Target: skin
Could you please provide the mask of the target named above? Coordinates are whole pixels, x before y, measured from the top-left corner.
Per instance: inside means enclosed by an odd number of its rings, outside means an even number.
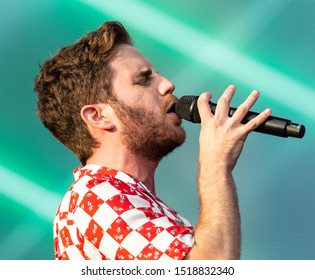
[[[232,118],[228,117],[228,111],[231,101],[236,89],[232,84],[224,92],[217,103],[216,114],[212,114],[208,103],[212,95],[207,92],[201,94],[198,100],[198,107],[201,118],[201,128],[199,142],[199,159],[198,192],[200,200],[199,210],[199,218],[194,233],[195,243],[186,258],[191,259],[239,259],[241,242],[240,220],[236,189],[232,176],[232,172],[243,148],[246,139],[249,133],[267,119],[271,115],[271,110],[267,109],[245,125],[240,122],[259,97],[259,92],[255,90],[248,97],[238,108]],[[181,124],[181,119],[174,113],[167,113],[167,108],[176,100],[172,94],[175,88],[174,84],[158,73],[152,65],[138,50],[131,46],[122,45],[110,64],[113,73],[112,88],[118,99],[128,106],[149,112],[148,123],[158,123],[166,134],[170,131],[175,134],[168,137],[178,137],[179,143],[184,141],[185,134]],[[144,183],[152,193],[155,193],[154,175],[159,162],[163,156],[151,158],[140,152],[135,152],[126,139],[126,125],[120,113],[116,110],[114,105],[106,104],[94,104],[84,106],[81,111],[81,117],[87,125],[90,132],[100,144],[94,151],[92,157],[88,159],[87,164],[96,164],[109,167],[126,172]]]
[[[239,106],[235,114],[232,118],[228,118],[228,110],[231,99],[235,91],[235,86],[232,85],[227,88],[219,100],[217,108],[216,115],[212,115],[208,102],[212,95],[208,93],[202,94],[198,100],[198,107],[201,118],[201,129],[199,142],[200,146],[199,157],[199,167],[198,186],[200,201],[200,209],[199,220],[195,228],[195,244],[189,253],[187,259],[240,259],[240,254],[241,240],[240,219],[237,195],[232,175],[232,172],[243,148],[247,135],[270,116],[271,110],[267,109],[254,119],[245,125],[240,123],[243,118],[258,98],[259,92],[255,90],[248,97],[244,103]]]

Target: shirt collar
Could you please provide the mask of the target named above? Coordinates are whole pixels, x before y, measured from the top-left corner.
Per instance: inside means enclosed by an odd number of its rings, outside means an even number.
[[[124,172],[113,169],[99,165],[93,164],[87,164],[89,165],[82,166],[75,168],[74,173],[74,177],[76,181],[86,175],[91,177],[96,176],[101,176],[103,175],[112,177],[120,180],[128,184],[132,184],[133,185],[135,184],[143,186],[144,185],[135,178]]]

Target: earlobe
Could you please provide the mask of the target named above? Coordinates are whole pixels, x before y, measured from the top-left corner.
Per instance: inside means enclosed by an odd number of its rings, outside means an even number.
[[[115,126],[113,122],[112,123],[112,119],[106,116],[102,115],[103,125],[103,129],[110,130],[114,129]]]
[[[105,116],[104,108],[102,108],[97,104],[95,105],[87,105],[83,106],[80,113],[81,113],[81,117],[84,122],[89,126],[91,126],[97,128],[106,130],[110,130],[114,128],[115,126],[111,119]]]

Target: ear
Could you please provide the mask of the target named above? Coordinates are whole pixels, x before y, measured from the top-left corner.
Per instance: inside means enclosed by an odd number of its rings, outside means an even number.
[[[80,113],[81,113],[81,117],[86,124],[93,127],[105,130],[112,130],[115,126],[110,117],[108,117],[106,105],[102,104],[94,104],[92,105],[87,105],[83,106]]]

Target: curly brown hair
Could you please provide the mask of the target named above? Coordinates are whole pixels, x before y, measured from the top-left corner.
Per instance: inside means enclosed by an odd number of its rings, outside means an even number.
[[[88,158],[92,155],[93,149],[98,146],[98,142],[90,134],[86,125],[83,121],[80,115],[81,108],[85,105],[100,103],[105,103],[113,97],[111,90],[111,72],[108,65],[119,45],[124,44],[132,45],[132,39],[122,24],[116,21],[104,22],[97,30],[89,33],[72,45],[63,48],[54,56],[45,62],[41,67],[39,75],[35,79],[35,90],[38,94],[37,112],[39,117],[43,123],[57,139],[74,152],[81,163],[85,165]]]

